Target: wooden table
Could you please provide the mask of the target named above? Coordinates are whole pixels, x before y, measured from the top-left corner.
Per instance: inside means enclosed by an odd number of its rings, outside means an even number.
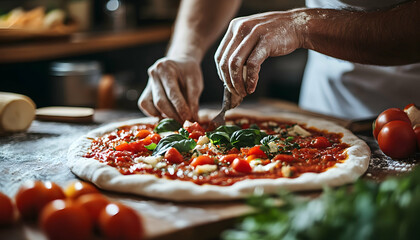
[[[76,178],[65,165],[68,146],[81,135],[103,124],[110,122],[125,120],[144,116],[138,111],[133,112],[111,110],[107,111],[96,111],[94,118],[94,123],[82,124],[70,123],[34,121],[28,131],[0,137],[0,191],[12,197],[23,181],[31,179],[48,180],[53,181],[64,187]],[[241,201],[222,202],[176,203],[123,194],[104,192],[106,196],[135,208],[144,218],[147,239],[217,239],[223,229],[233,226],[236,218],[250,212],[250,208]],[[411,159],[400,161],[395,161],[383,155],[369,133],[357,134],[368,143],[372,150],[372,159],[367,172],[363,177],[379,181],[390,175],[397,175],[411,170],[418,162],[420,156],[416,156]],[[18,240],[22,239],[41,240],[46,239],[36,226],[20,223],[9,229],[0,229],[0,239],[13,239]],[[277,107],[269,104],[248,104],[243,107],[267,112],[280,111]]]

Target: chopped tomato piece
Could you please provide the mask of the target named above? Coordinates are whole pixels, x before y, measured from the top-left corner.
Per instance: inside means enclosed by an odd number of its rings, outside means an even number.
[[[241,148],[240,151],[243,155],[248,155],[249,149],[250,148]]]
[[[237,159],[234,159],[231,166],[233,167],[231,168],[238,172],[247,173],[252,172],[252,169],[249,163],[245,160],[240,158],[235,158]]]
[[[254,156],[256,158],[267,158],[267,156],[263,150],[261,150],[260,146],[255,146],[251,148],[250,148],[247,154],[249,156]]]
[[[158,144],[161,139],[161,136],[158,134],[152,134],[146,137],[147,138],[151,140],[151,142],[152,142],[156,144]]]
[[[149,130],[141,129],[143,130],[139,130],[139,131],[136,135],[135,137],[139,139],[142,139],[148,136],[151,132]]]
[[[166,152],[164,158],[170,163],[182,163],[184,159],[180,152],[175,148],[172,147]]]
[[[331,144],[328,139],[322,136],[318,137],[317,137],[311,141],[311,146],[315,148],[326,148],[331,146]]]
[[[239,154],[241,151],[240,150],[236,148],[233,148],[231,149],[226,153],[231,154]]]
[[[204,133],[205,131],[198,122],[190,123],[192,122],[186,121],[183,126],[183,128],[187,130],[189,133],[193,133],[195,131],[203,132]]]
[[[220,161],[226,163],[231,164],[235,158],[237,158],[240,156],[237,154],[227,154],[229,155],[225,155],[220,158]]]
[[[196,139],[200,139],[198,138],[202,136],[205,135],[205,132],[194,130],[193,132],[189,134],[189,138]]]
[[[273,159],[274,161],[279,160],[283,162],[290,162],[296,159],[291,155],[285,154],[277,154]]]
[[[207,155],[202,155],[200,156],[199,156],[193,159],[193,161],[189,164],[193,167],[195,167],[199,165],[214,164],[215,164],[215,163],[214,159]]]
[[[144,147],[151,144],[152,142],[151,140],[146,138],[138,141],[127,143],[128,142],[123,142],[123,143],[116,146],[115,145],[115,150],[120,151],[125,151],[136,152],[140,152],[149,151]]]

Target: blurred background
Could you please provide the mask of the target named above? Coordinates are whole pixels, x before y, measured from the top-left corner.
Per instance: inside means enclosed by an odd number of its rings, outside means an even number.
[[[72,106],[84,106],[102,108],[137,109],[137,100],[148,81],[147,70],[154,62],[165,54],[179,2],[174,0],[0,0],[0,91],[22,93],[33,99],[38,107],[57,105]],[[263,64],[260,74],[260,81],[256,92],[245,100],[254,100],[262,97],[275,98],[294,102],[298,101],[300,85],[307,55],[306,50],[298,50],[290,55],[269,59]],[[223,95],[222,84],[218,78],[213,59],[214,53],[220,41],[220,38],[207,54],[202,64],[205,88],[200,100],[202,104],[213,103],[220,103]],[[243,16],[266,11],[283,10],[304,6],[304,0],[264,1],[245,0],[237,16]]]

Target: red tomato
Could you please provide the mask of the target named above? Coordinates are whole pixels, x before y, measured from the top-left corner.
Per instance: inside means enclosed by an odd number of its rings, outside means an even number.
[[[200,139],[198,138],[202,136],[205,135],[205,132],[201,131],[198,131],[194,130],[193,132],[189,134],[189,138],[196,139]]]
[[[248,156],[254,156],[254,158],[267,158],[267,156],[263,150],[261,150],[260,146],[255,146],[251,148],[250,148],[248,152],[247,153]]]
[[[161,139],[161,138],[159,134],[152,134],[147,137],[146,138],[150,139],[150,141],[156,144],[158,144]]]
[[[76,199],[75,204],[82,207],[84,209],[85,209],[89,216],[93,225],[97,224],[99,219],[99,215],[101,212],[110,202],[106,197],[101,194],[97,193],[89,193],[91,194],[87,194],[83,195]]]
[[[417,144],[417,148],[419,152],[420,150],[420,125],[416,125],[414,128],[415,136],[416,134]]]
[[[378,135],[381,130],[383,126],[389,122],[396,120],[400,120],[411,124],[411,122],[406,113],[402,110],[398,108],[391,108],[382,112],[377,118],[374,124],[373,133],[375,139],[378,139]]]
[[[65,192],[65,195],[69,198],[75,199],[83,195],[93,193],[99,193],[99,191],[96,187],[89,183],[80,181],[75,181],[67,186],[64,192]]]
[[[331,146],[331,144],[328,139],[322,136],[318,137],[317,137],[311,141],[311,146],[315,148],[326,148]]]
[[[0,227],[6,225],[12,224],[14,221],[14,206],[12,200],[6,195],[0,192]]]
[[[231,164],[235,158],[237,158],[240,156],[237,154],[227,154],[229,155],[225,155],[220,158],[220,161],[226,163]]]
[[[142,139],[148,136],[151,132],[149,130],[141,129],[143,130],[139,130],[139,131],[136,135],[135,137],[139,139]]]
[[[250,165],[246,160],[238,158],[236,158],[232,163],[232,169],[233,169],[238,172],[247,173],[251,172],[252,170],[251,166]]]
[[[282,154],[278,154],[272,159],[276,161],[277,160],[279,160],[283,162],[290,162],[296,159],[292,156],[294,155]]]
[[[63,240],[87,240],[92,238],[93,226],[90,220],[87,212],[81,207],[75,204],[73,204],[71,200],[54,200],[45,206],[40,216],[40,220],[41,228],[48,238],[52,240],[58,239]]]
[[[206,155],[202,155],[200,156],[199,156],[193,159],[193,161],[189,164],[193,167],[195,167],[199,165],[214,164],[215,164],[215,163],[214,159]]]
[[[49,202],[58,199],[64,199],[65,195],[60,187],[56,184],[52,182],[48,181],[44,182],[38,181],[26,181],[20,188],[15,196],[16,206],[23,219],[31,220],[35,219],[39,214],[43,207]]]
[[[184,161],[183,157],[176,148],[171,147],[165,154],[164,158],[170,163],[173,163],[178,164],[183,162]]]
[[[144,231],[141,218],[136,211],[124,205],[115,203],[111,203],[106,206],[100,213],[99,222],[100,231],[104,237],[108,240],[136,240],[143,239]]]
[[[378,143],[381,150],[387,155],[393,158],[407,158],[416,151],[416,136],[413,129],[412,130],[411,124],[404,121],[396,120],[397,121],[392,121],[384,125],[378,135]]]
[[[201,132],[205,132],[205,131],[198,122],[190,123],[192,122],[186,121],[183,126],[183,128],[187,130],[189,133],[193,133],[195,131]]]

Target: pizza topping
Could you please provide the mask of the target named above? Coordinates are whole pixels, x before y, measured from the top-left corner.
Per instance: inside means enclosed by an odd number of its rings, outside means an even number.
[[[229,125],[223,125],[211,131],[206,131],[209,123],[185,122],[182,126],[176,124],[171,120],[163,120],[157,124],[139,124],[131,126],[123,126],[116,130],[92,141],[92,146],[86,156],[94,158],[116,168],[123,174],[152,174],[158,177],[191,181],[197,184],[230,185],[245,179],[291,177],[295,178],[306,172],[320,173],[345,160],[347,156],[345,150],[349,145],[340,142],[342,135],[310,128],[290,122],[278,122],[271,120],[262,120],[238,118],[228,119]]]
[[[195,167],[195,172],[198,174],[205,174],[216,171],[218,167],[216,166],[218,165],[205,164],[203,165],[199,165]]]
[[[298,125],[295,125],[288,130],[288,134],[291,136],[295,136],[308,137],[312,135],[307,131]]]

